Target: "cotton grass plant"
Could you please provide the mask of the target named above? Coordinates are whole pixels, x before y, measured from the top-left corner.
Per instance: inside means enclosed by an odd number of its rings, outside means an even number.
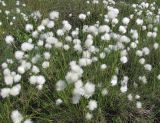
[[[111,0],[94,0],[90,1],[83,1],[86,8],[80,13],[69,12],[64,19],[58,10],[52,9],[46,16],[41,13],[39,9],[31,12],[27,11],[28,4],[23,3],[16,1],[16,6],[21,6],[27,8],[22,11],[16,9],[16,16],[21,15],[23,19],[22,23],[23,27],[14,27],[18,31],[12,32],[4,32],[3,45],[12,50],[9,56],[4,57],[1,64],[1,70],[0,80],[2,81],[0,85],[1,89],[0,93],[1,97],[0,108],[0,118],[2,122],[24,123],[43,122],[94,122],[98,123],[113,122],[159,122],[158,116],[159,114],[159,94],[158,90],[160,87],[160,62],[159,55],[160,51],[159,46],[159,36],[160,10],[155,1],[151,3],[144,2],[132,3],[121,3]],[[128,13],[123,13],[121,4],[129,7]],[[7,19],[12,11],[5,11]],[[7,6],[4,0],[0,2],[3,6]],[[79,21],[74,23],[73,19]],[[10,23],[8,26],[15,25]],[[96,12],[93,7],[97,10]]]

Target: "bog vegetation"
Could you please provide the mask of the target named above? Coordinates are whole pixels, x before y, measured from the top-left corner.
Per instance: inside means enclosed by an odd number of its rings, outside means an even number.
[[[136,0],[121,1],[115,0],[32,0],[0,0],[0,85],[0,122],[3,123],[92,123],[156,123],[160,122],[160,45],[160,14],[159,1],[151,1],[147,2],[143,0],[140,1]]]

